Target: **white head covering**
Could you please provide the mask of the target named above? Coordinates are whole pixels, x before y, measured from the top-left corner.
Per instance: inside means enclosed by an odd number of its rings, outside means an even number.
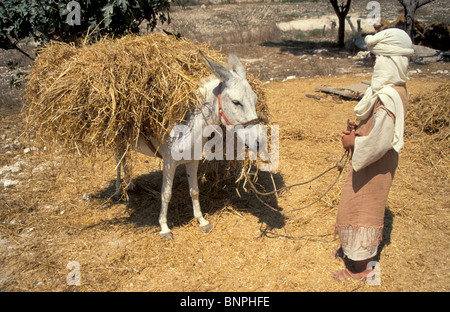
[[[371,85],[366,91],[360,102],[355,106],[354,110],[356,115],[359,119],[364,120],[368,118],[377,99],[379,97],[387,109],[395,115],[395,132],[392,144],[394,149],[398,152],[403,147],[404,117],[404,112],[402,100],[397,92],[391,87],[394,85],[404,85],[409,79],[407,76],[407,70],[409,61],[407,57],[414,54],[410,37],[403,30],[395,28],[390,28],[373,35],[366,36],[365,41],[370,52],[376,55],[376,61],[372,78]]]

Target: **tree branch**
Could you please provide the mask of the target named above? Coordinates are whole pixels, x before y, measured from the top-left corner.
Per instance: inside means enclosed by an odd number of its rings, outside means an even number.
[[[398,0],[403,7],[405,8],[409,6],[413,6],[411,7],[417,9],[420,7],[431,2],[436,1],[434,0],[414,0],[410,3],[408,3],[404,0]]]
[[[348,0],[344,8],[343,14],[346,16],[348,13],[350,8],[351,2],[351,0]]]
[[[14,49],[16,49],[17,50],[24,55],[29,58],[29,59],[34,61],[34,58],[27,53],[21,49],[16,45],[15,44]]]
[[[34,60],[34,58],[20,48],[18,47],[17,42],[13,43],[9,36],[3,33],[3,38],[7,41],[2,43],[4,43],[4,46],[0,47],[2,49],[8,50],[13,49],[14,49],[18,51],[27,57],[32,60]]]
[[[339,16],[340,12],[338,5],[337,0],[330,0],[330,4],[331,3],[334,10],[337,15]]]
[[[419,0],[417,4],[417,8],[418,8],[428,3],[435,1],[436,0]]]
[[[338,0],[330,0],[330,2],[332,5],[335,12],[338,16],[343,16],[345,17],[348,13],[350,8],[351,2],[351,0],[346,0],[348,1],[344,4],[343,2],[340,6],[338,3]],[[431,0],[433,1],[435,0]]]

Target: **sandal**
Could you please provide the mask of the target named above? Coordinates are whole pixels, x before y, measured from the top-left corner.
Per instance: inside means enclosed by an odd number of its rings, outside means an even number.
[[[333,250],[332,254],[336,259],[339,258],[340,258],[344,259],[345,255],[342,249],[342,247],[340,247],[338,248],[334,250]]]

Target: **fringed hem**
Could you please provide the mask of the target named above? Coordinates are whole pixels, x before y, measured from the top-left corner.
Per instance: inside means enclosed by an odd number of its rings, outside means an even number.
[[[342,248],[347,257],[353,260],[363,260],[374,256],[377,252],[378,246],[382,239],[383,226],[377,227],[354,226],[350,225],[342,226],[336,225],[335,230],[335,238],[338,234],[340,239]]]

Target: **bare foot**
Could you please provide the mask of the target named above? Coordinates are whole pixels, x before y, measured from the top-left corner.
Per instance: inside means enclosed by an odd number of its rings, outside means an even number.
[[[351,279],[362,280],[366,280],[364,279],[371,278],[374,274],[374,273],[372,269],[368,269],[362,272],[358,273],[354,273],[350,271],[350,270],[346,268],[347,269],[340,270],[333,273],[335,279],[339,281],[347,281]]]

